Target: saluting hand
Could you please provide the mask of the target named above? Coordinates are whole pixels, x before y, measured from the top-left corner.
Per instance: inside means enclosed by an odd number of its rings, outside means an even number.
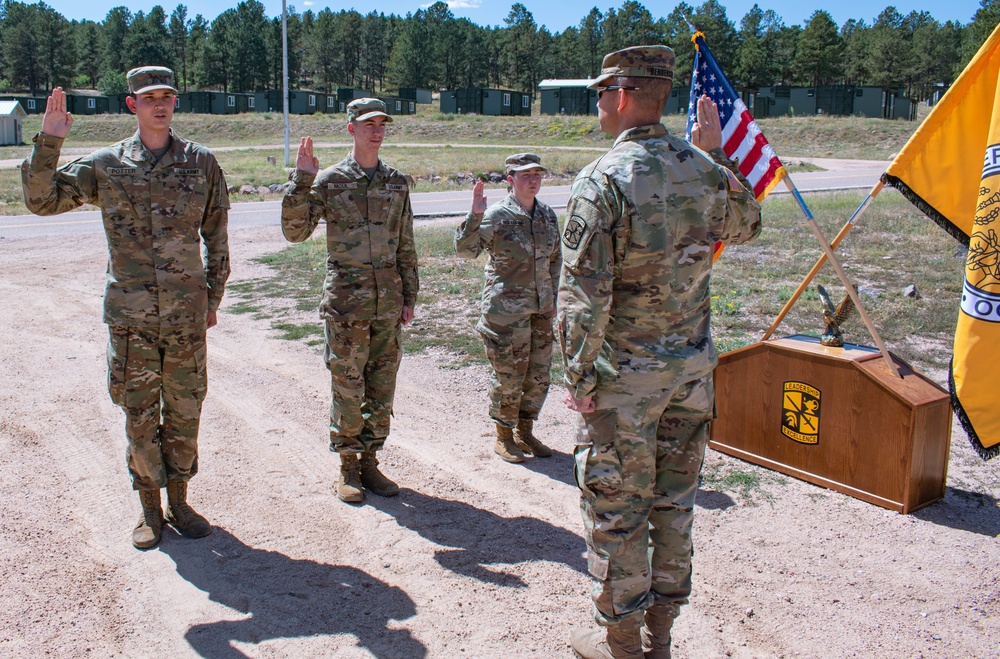
[[[319,160],[313,154],[313,141],[311,137],[303,137],[298,148],[296,158],[296,168],[305,172],[316,174],[319,170]]]
[[[73,121],[72,115],[66,111],[66,95],[61,87],[55,87],[48,98],[42,122],[42,133],[51,137],[64,138],[69,134]]]
[[[484,190],[484,182],[479,178],[474,185],[473,190],[472,212],[475,214],[481,214],[485,212],[487,208],[487,199]]]
[[[709,151],[722,146],[722,130],[717,105],[709,96],[704,94],[698,99],[697,116],[697,122],[692,126],[691,143],[695,146],[705,151]]]

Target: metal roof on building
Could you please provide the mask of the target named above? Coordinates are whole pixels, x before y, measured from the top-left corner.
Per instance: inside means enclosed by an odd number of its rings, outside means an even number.
[[[550,89],[564,87],[586,87],[593,83],[593,79],[548,79],[541,81],[538,85],[538,89]]]
[[[0,101],[0,116],[9,116],[26,117],[27,114],[18,101],[7,100],[9,101]]]

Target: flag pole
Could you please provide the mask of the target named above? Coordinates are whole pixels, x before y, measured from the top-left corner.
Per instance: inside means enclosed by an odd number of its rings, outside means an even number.
[[[799,192],[789,178],[784,177],[785,184],[796,198],[800,207],[806,215],[808,225],[823,249],[825,257],[833,267],[858,311],[864,323],[887,365],[890,372],[897,377],[901,377],[879,334],[876,329],[850,279],[835,256],[833,251],[808,208],[804,205]],[[808,281],[803,283],[808,286]]]
[[[760,341],[767,341],[773,334],[802,294],[818,273],[827,260],[825,252],[819,258],[768,329]],[[883,188],[884,184],[880,180],[868,194],[866,198],[857,208],[830,244],[831,248],[835,250],[854,226],[856,222]]]

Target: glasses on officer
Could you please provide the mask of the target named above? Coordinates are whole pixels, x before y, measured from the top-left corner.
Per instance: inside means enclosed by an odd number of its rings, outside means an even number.
[[[626,90],[635,91],[639,89],[639,87],[631,86],[614,85],[597,88],[597,95],[599,100],[602,94],[606,91],[613,90],[617,90],[621,89]]]

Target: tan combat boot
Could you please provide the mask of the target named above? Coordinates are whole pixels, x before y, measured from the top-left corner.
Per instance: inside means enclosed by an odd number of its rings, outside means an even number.
[[[341,464],[340,471],[340,478],[337,487],[337,494],[339,499],[348,503],[358,503],[364,501],[364,489],[363,491],[360,475],[360,467],[358,455],[353,453],[340,453]]]
[[[184,481],[167,481],[168,506],[166,520],[172,525],[183,535],[190,538],[198,538],[206,536],[212,533],[213,529],[210,523],[190,507],[186,501],[188,483]]]
[[[132,544],[139,549],[148,549],[154,547],[160,542],[163,522],[163,517],[161,507],[161,497],[159,488],[154,490],[138,490],[142,506],[142,514],[132,534]]]
[[[571,646],[578,656],[584,659],[644,659],[640,637],[640,625],[636,622],[624,622],[616,625],[594,630],[578,630],[571,636]]]
[[[644,616],[644,624],[641,630],[642,647],[645,659],[671,659],[671,630],[675,617],[669,614],[660,615],[651,609],[647,609]]]
[[[496,440],[494,450],[504,461],[511,463],[520,463],[524,461],[525,457],[523,453],[514,440],[512,428],[507,427],[496,421]]]
[[[379,461],[377,460],[375,451],[367,451],[362,454],[360,461],[360,476],[361,484],[368,490],[379,496],[390,497],[398,495],[400,490],[398,485],[387,477],[378,469]]]
[[[519,419],[516,427],[513,432],[514,441],[519,448],[526,453],[530,453],[535,457],[546,458],[552,456],[552,450],[535,437],[532,432],[533,426],[533,420],[529,419]]]

